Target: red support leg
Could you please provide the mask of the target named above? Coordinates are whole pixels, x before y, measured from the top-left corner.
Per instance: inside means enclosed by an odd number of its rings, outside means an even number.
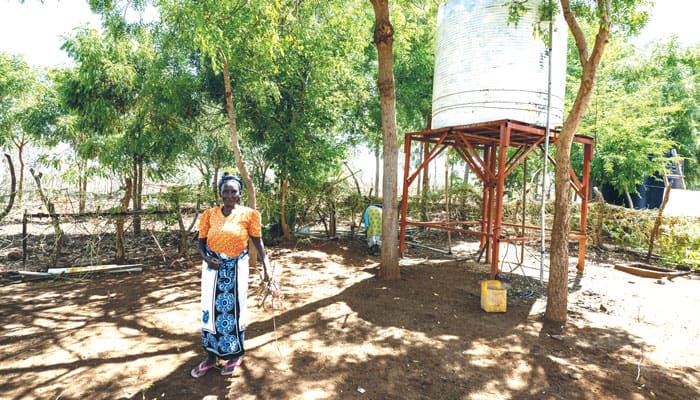
[[[498,269],[500,247],[502,232],[501,226],[502,222],[504,187],[506,172],[506,163],[507,149],[509,145],[511,129],[509,125],[505,124],[500,126],[500,136],[498,150],[498,165],[496,173],[496,180],[494,214],[493,233],[492,248],[493,246],[490,278],[495,279]]]
[[[410,134],[405,135],[404,149],[405,155],[404,172],[403,191],[402,191],[400,223],[399,251],[399,255],[403,258],[405,247],[406,225],[409,187],[410,185],[408,180],[410,165],[410,153],[412,138]]]

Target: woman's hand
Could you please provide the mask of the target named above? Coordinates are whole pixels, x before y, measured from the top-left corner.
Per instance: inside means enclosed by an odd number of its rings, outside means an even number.
[[[221,261],[208,247],[206,243],[207,238],[200,238],[198,241],[198,250],[202,258],[208,265],[211,269],[218,270],[220,266]]]
[[[263,276],[263,281],[268,284],[271,280],[271,279],[268,272],[269,270],[269,265],[270,263],[268,258],[266,254],[263,258],[262,262]]]
[[[208,256],[204,256],[203,258],[206,263],[208,264],[209,268],[216,270],[218,270],[220,266],[221,262],[221,260],[217,257]]]

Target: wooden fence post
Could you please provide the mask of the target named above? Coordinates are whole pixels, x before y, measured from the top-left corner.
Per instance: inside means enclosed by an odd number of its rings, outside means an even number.
[[[27,252],[27,224],[28,220],[27,211],[28,210],[24,209],[22,221],[22,258],[23,268],[26,264]]]

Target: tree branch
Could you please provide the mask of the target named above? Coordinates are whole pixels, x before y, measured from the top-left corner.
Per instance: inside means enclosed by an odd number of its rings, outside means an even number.
[[[17,193],[16,188],[16,177],[13,163],[10,155],[5,152],[5,156],[7,160],[11,179],[10,196],[7,205],[5,209],[0,215],[0,221],[9,214],[13,206],[16,193]]]
[[[607,44],[611,27],[611,0],[598,0],[598,7],[600,18],[600,24],[598,32],[596,36],[595,42],[592,53],[588,61],[597,68],[602,58],[606,44]]]
[[[580,63],[584,67],[588,60],[588,45],[583,32],[571,8],[570,0],[561,0],[562,12],[576,43],[578,50]],[[598,0],[603,1],[605,0]]]

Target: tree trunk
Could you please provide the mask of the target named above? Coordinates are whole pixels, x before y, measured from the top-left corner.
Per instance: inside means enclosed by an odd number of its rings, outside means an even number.
[[[336,237],[337,233],[337,218],[336,203],[332,196],[329,200],[329,237]]]
[[[603,237],[602,239],[603,231],[603,215],[606,207],[605,200],[602,194],[598,189],[594,187],[593,191],[594,190],[596,197],[595,203],[596,207],[596,214],[595,218],[591,227],[592,235],[592,239],[593,245],[598,247],[602,246],[603,242]]]
[[[569,222],[571,210],[571,195],[569,179],[569,167],[571,145],[576,131],[584,115],[590,100],[598,67],[608,40],[611,25],[610,18],[610,6],[611,0],[598,0],[598,15],[600,19],[600,23],[593,50],[590,55],[584,34],[576,19],[571,7],[569,0],[561,0],[562,12],[576,43],[580,61],[583,67],[581,80],[577,95],[556,142],[555,195],[555,206],[550,253],[550,266],[547,302],[545,314],[545,321],[560,325],[565,323],[567,319],[568,275],[568,250]]]
[[[282,183],[281,190],[280,218],[282,231],[283,231],[283,235],[286,240],[291,241],[292,237],[289,226],[287,223],[286,218],[285,204],[286,202],[286,194],[288,186],[288,180],[284,179]]]
[[[374,9],[375,21],[374,42],[377,48],[378,56],[378,83],[382,121],[383,141],[383,181],[382,190],[383,202],[381,263],[379,278],[386,280],[400,280],[397,227],[398,223],[397,201],[398,151],[398,144],[396,120],[395,87],[393,71],[393,27],[390,21],[388,0],[371,0]]]
[[[16,187],[17,183],[16,178],[14,167],[10,154],[4,153],[7,160],[11,180],[10,193],[7,206],[5,208],[1,214],[0,212],[0,221],[9,214],[13,207],[14,201],[16,194]]]
[[[17,144],[18,153],[19,169],[19,173],[18,196],[18,203],[21,205],[23,201],[23,188],[24,176],[25,164],[23,156],[23,150],[24,144]]]
[[[142,210],[142,201],[143,179],[143,156],[134,153],[133,158],[132,194],[133,210],[137,212]],[[138,237],[141,233],[141,217],[138,215],[134,215],[133,220],[133,226],[134,234]]]
[[[416,198],[420,199],[422,198],[421,193],[422,195],[422,180],[423,182],[422,175],[421,176],[421,178],[417,180],[416,191],[415,196],[416,194]],[[424,174],[426,172],[422,171],[421,170],[421,174]]]
[[[248,207],[256,209],[256,196],[254,184],[248,173],[240,151],[234,108],[232,97],[232,89],[230,80],[228,60],[222,49],[217,50],[222,60],[222,65],[225,89],[225,94],[226,108],[229,125],[231,142],[238,171],[246,187],[248,199],[247,203]],[[249,259],[250,267],[254,269],[257,263],[257,252],[255,246],[249,245]]]
[[[375,197],[378,198],[380,197],[379,184],[380,176],[381,172],[380,165],[380,155],[379,148],[378,145],[375,149],[375,178],[374,189]]]
[[[217,165],[214,169],[214,172],[212,177],[211,186],[210,186],[212,190],[213,196],[213,201],[214,203],[218,203],[220,194],[219,193],[218,186],[218,182],[219,171],[220,169]]]
[[[358,225],[355,220],[356,211],[354,203],[351,209],[351,237],[355,239],[355,233],[358,227]],[[346,161],[344,164],[349,171],[353,179],[358,195],[358,199],[362,199],[362,194],[361,189],[359,183],[355,174],[350,167]]]
[[[463,176],[463,182],[464,184],[468,184],[469,178],[469,174],[470,168],[466,163],[465,161],[465,166]]]
[[[667,204],[669,199],[672,186],[669,182],[665,188],[665,190],[662,202],[658,210],[654,225],[650,235],[648,252],[645,260],[649,261],[652,255],[656,237],[658,236],[661,224],[663,212]]]
[[[78,169],[78,180],[79,212],[83,214],[86,210],[87,186],[87,160],[79,158],[78,153],[77,144],[73,146],[73,151],[75,159],[77,163]]]
[[[35,180],[40,198],[42,202],[45,206],[49,215],[54,231],[54,245],[52,261],[52,266],[57,266],[60,256],[64,239],[64,233],[60,226],[60,220],[56,214],[54,205],[44,193],[41,184],[42,173],[35,174],[34,170],[30,168],[30,172]]]
[[[179,190],[175,188],[173,195],[173,205],[176,212],[178,222],[179,232],[179,236],[178,253],[179,257],[184,257],[187,255],[189,246],[188,247],[189,239],[188,230],[185,225],[182,215],[181,208],[180,196],[181,194]]]
[[[625,190],[624,192],[627,203],[629,209],[634,209],[634,204],[630,194],[628,190]]]
[[[116,263],[124,263],[126,258],[125,245],[125,235],[124,228],[126,216],[122,215],[118,215],[116,219],[115,245],[116,255],[115,259]],[[133,190],[132,185],[133,187],[132,178],[125,178],[124,195],[120,202],[119,212],[126,212],[128,209],[129,203],[131,199],[131,195]]]
[[[79,212],[83,214],[86,210],[87,184],[88,180],[87,175],[87,161],[80,161],[79,166],[80,164],[79,171]]]

